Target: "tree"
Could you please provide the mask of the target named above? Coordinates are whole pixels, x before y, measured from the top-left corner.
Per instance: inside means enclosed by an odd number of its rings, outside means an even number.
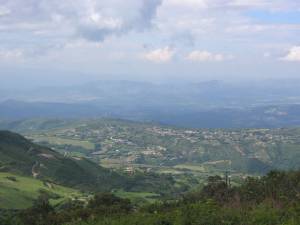
[[[56,221],[54,208],[50,205],[49,200],[47,195],[42,194],[35,200],[32,207],[22,212],[21,215],[22,220],[25,225],[58,225],[60,224]]]

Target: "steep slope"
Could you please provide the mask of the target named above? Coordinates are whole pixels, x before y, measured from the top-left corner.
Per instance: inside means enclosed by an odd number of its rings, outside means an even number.
[[[26,176],[30,176],[46,182],[53,183],[82,190],[96,192],[109,191],[117,189],[126,191],[141,192],[149,192],[158,194],[171,193],[176,193],[181,190],[180,187],[175,187],[175,180],[171,177],[167,175],[137,173],[129,176],[115,172],[109,169],[104,168],[93,162],[83,157],[74,157],[66,156],[52,150],[52,149],[35,144],[18,134],[7,131],[0,131],[0,173],[9,173]]]
[[[119,187],[123,183],[125,178],[115,173],[101,167],[94,163],[83,158],[75,158],[65,157],[58,153],[48,148],[34,144],[20,135],[18,134],[7,131],[0,131],[0,172],[10,172],[28,176],[32,176],[36,178],[82,189],[91,190],[108,190],[115,187]]]

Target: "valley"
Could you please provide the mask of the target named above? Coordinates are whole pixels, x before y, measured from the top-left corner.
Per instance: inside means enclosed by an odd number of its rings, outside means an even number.
[[[159,198],[169,198],[183,192],[185,186],[176,182],[172,176],[165,174],[157,174],[153,173],[145,174],[140,172],[130,175],[104,167],[82,156],[67,154],[62,154],[42,145],[34,143],[20,135],[9,131],[0,131],[0,209],[16,209],[27,208],[31,206],[38,196],[47,196],[53,205],[60,205],[72,200],[78,200],[85,203],[93,193],[104,192],[111,192],[118,196],[127,197],[138,204],[148,202],[152,202]]]
[[[0,209],[17,209],[30,207],[39,195],[47,195],[52,205],[57,206],[76,200],[87,202],[95,192],[109,192],[122,198],[127,198],[137,205],[143,205],[172,199],[203,187],[211,176],[229,177],[231,186],[239,186],[249,177],[259,177],[274,169],[285,170],[298,170],[300,163],[300,128],[262,129],[201,129],[181,128],[150,123],[143,123],[123,120],[103,118],[93,119],[32,119],[13,121],[0,121],[0,129],[18,132],[24,136],[6,131],[0,131]]]
[[[300,129],[296,128],[266,129],[186,129],[160,125],[152,123],[141,123],[123,120],[104,119],[67,120],[61,119],[45,119],[23,120],[12,122],[2,122],[0,126],[4,129],[11,129],[21,133],[34,142],[51,148],[65,156],[76,158],[84,157],[102,166],[122,174],[135,177],[139,174],[152,174],[171,175],[175,180],[176,185],[180,185],[180,190],[190,190],[202,184],[210,175],[223,175],[229,171],[233,183],[239,184],[243,178],[249,175],[256,176],[264,174],[272,169],[298,169],[300,164]]]
[[[300,225],[300,0],[78,0],[72,1],[50,0],[0,0],[0,225]]]

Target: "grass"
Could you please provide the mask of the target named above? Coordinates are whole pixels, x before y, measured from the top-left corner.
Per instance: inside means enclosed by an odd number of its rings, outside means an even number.
[[[0,208],[5,209],[23,209],[31,206],[33,202],[38,196],[41,190],[46,192],[55,194],[58,198],[50,200],[52,204],[57,204],[70,199],[77,197],[81,197],[82,195],[79,191],[69,188],[53,184],[48,184],[48,185],[41,181],[33,178],[21,176],[10,173],[4,173],[0,172]]]
[[[205,168],[201,165],[197,165],[185,164],[181,164],[174,166],[174,168],[181,169],[185,169],[193,171],[202,172],[206,172]]]
[[[156,172],[163,174],[168,174],[177,175],[182,174],[185,172],[181,171],[171,168],[163,168],[161,169],[160,169]]]
[[[159,195],[154,193],[142,192],[127,192],[122,190],[118,190],[114,192],[115,195],[122,198],[127,198],[131,200],[132,202],[137,203],[146,203],[144,202],[152,203],[156,201],[161,196]]]
[[[67,145],[78,146],[88,150],[94,150],[95,148],[95,144],[90,142],[90,141],[79,140],[62,138],[51,136],[34,136],[33,139],[38,142],[48,142],[49,144],[62,145]]]

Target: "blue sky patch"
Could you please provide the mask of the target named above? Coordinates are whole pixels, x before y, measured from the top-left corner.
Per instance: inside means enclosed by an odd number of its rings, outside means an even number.
[[[300,24],[300,12],[284,12],[280,11],[274,12],[259,10],[251,10],[246,13],[246,16],[250,17],[256,21],[259,22],[266,23],[285,24]]]

